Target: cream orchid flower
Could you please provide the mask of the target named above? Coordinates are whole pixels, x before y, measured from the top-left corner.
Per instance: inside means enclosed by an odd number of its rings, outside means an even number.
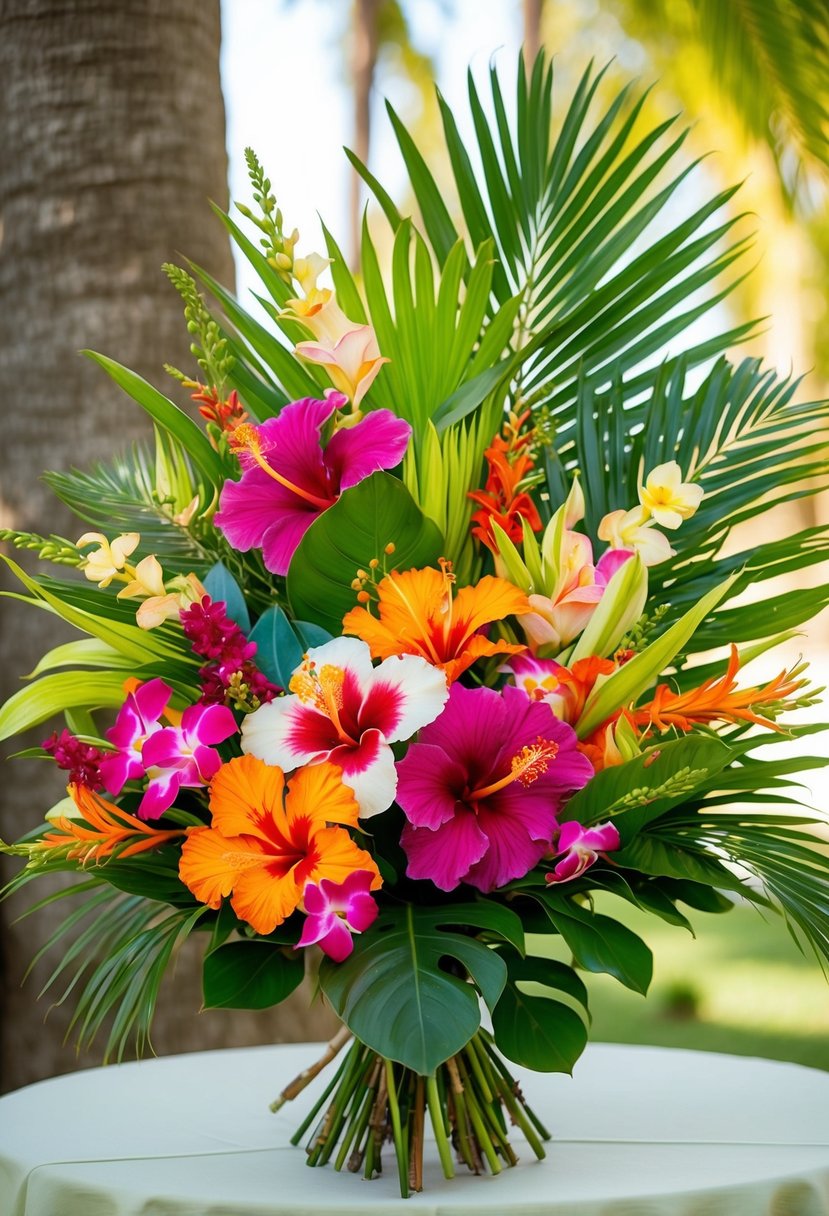
[[[701,487],[692,483],[683,483],[681,470],[677,461],[670,461],[655,467],[648,476],[644,486],[640,486],[639,493],[640,502],[645,511],[661,526],[673,530],[679,527],[683,520],[690,518],[698,508],[704,493]]]
[[[194,574],[190,573],[186,576],[178,576],[172,580],[164,594],[154,595],[143,602],[137,610],[136,621],[140,628],[148,630],[156,627],[168,619],[176,619],[181,611],[196,602],[200,602],[207,594],[206,589]]]
[[[609,513],[603,517],[598,526],[598,538],[608,543],[610,549],[634,551],[638,552],[645,566],[653,566],[666,560],[675,553],[666,537],[653,526],[654,521],[648,518],[647,511],[641,506],[628,511],[618,510]]]
[[[117,599],[130,598],[138,596],[149,597],[165,595],[165,588],[162,568],[158,560],[153,554],[141,560],[132,572],[133,576],[129,582],[118,592]]]
[[[86,556],[82,569],[86,578],[92,582],[96,582],[101,589],[107,587],[117,575],[123,571],[128,557],[136,548],[140,541],[140,533],[129,533],[120,535],[110,543],[104,534],[96,532],[87,532],[80,537],[76,544],[76,548],[82,548],[91,544],[98,544],[99,547]]]

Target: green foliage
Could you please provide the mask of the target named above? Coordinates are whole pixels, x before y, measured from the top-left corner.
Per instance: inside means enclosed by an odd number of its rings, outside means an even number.
[[[435,525],[423,515],[402,483],[388,473],[378,471],[358,484],[315,520],[305,534],[293,557],[287,579],[288,599],[296,619],[315,621],[336,636],[341,632],[342,618],[357,602],[352,585],[359,569],[368,570],[372,558],[382,562],[386,545],[394,544],[393,566],[402,569],[426,566],[436,561],[442,552],[442,539]]]
[[[474,926],[523,949],[523,933],[519,919],[505,907],[484,901],[433,908],[404,905],[384,909],[371,932],[356,939],[353,953],[340,965],[324,960],[320,970],[320,986],[334,1009],[359,1040],[386,1057],[399,1062],[426,1076],[467,1043],[480,1024],[477,988],[491,1010],[498,1003],[506,981],[506,965],[496,952],[473,937],[447,930],[447,926]],[[440,965],[447,958],[462,966],[461,975]],[[475,987],[459,977],[469,972]]]
[[[532,891],[532,897],[540,903],[554,927],[566,943],[578,965],[588,971],[610,974],[625,986],[645,995],[652,977],[652,955],[645,943],[634,933],[616,920],[594,912],[567,895],[552,889]]]
[[[561,1001],[552,999],[550,992],[565,992],[588,1013],[587,989],[572,968],[552,960],[531,956],[522,956],[510,948],[499,948],[499,954],[507,961],[508,975],[504,990],[493,1012],[493,1029],[497,1046],[510,1060],[537,1071],[570,1073],[587,1042],[587,1029],[579,1013]],[[526,992],[526,984],[534,984],[534,992]],[[535,988],[543,987],[543,995],[538,995]]]
[[[304,975],[304,956],[271,942],[260,940],[226,942],[205,955],[203,971],[204,1003],[206,1008],[233,1008],[262,1009],[277,1004],[290,994],[302,980]]]

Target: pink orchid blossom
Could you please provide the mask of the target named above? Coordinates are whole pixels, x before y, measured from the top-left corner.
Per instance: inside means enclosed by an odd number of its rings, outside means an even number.
[[[353,934],[365,931],[375,920],[379,911],[378,905],[370,893],[370,887],[376,876],[368,870],[353,870],[340,884],[323,877],[318,884],[307,883],[303,895],[306,918],[301,935],[294,949],[318,944],[325,954],[336,962],[343,962],[353,951]]]
[[[557,812],[570,793],[582,787],[593,775],[592,765],[577,751],[577,738],[571,727],[557,720],[547,704],[530,701],[522,691],[508,686],[499,693],[487,688],[469,689],[455,683],[443,714],[421,730],[418,742],[410,745],[404,759],[398,763],[399,783],[397,799],[408,820],[400,840],[408,858],[408,877],[429,880],[446,892],[465,882],[486,893],[528,873],[550,851],[552,839],[558,827]]]
[[[302,765],[330,761],[341,768],[343,783],[352,789],[360,808],[360,818],[367,818],[386,810],[394,800],[398,780],[391,744],[409,739],[417,730],[438,716],[449,695],[443,670],[414,655],[394,656],[373,667],[368,645],[359,639],[342,637],[309,650],[289,682],[290,695],[273,700],[247,716],[242,727],[242,750],[288,772]]]
[[[222,765],[221,757],[210,745],[224,741],[238,729],[232,712],[223,706],[192,706],[185,710],[179,726],[163,726],[161,720],[172,694],[172,688],[160,679],[154,679],[130,692],[107,736],[118,750],[105,756],[100,765],[101,777],[108,792],[116,796],[128,781],[150,779],[136,814],[142,819],[156,819],[172,805],[180,787],[196,788],[206,785]]]
[[[180,725],[167,727],[153,733],[141,748],[149,783],[137,811],[138,817],[155,820],[171,806],[181,788],[198,788],[206,786],[222,765],[221,757],[212,745],[223,742],[237,731],[237,726],[232,712],[226,706],[197,704],[189,707],[183,713]]]
[[[562,826],[555,845],[555,856],[561,857],[552,872],[546,873],[545,878],[548,884],[570,881],[580,876],[599,859],[599,855],[620,848],[620,839],[618,831],[611,822],[589,828],[571,820]]]
[[[537,648],[542,645],[562,649],[571,643],[585,629],[597,607],[612,576],[633,554],[628,550],[607,550],[594,567],[591,542],[585,535],[564,529],[562,537],[558,580],[550,595],[533,593],[528,596],[533,612],[520,617],[519,621],[531,645]]]
[[[145,741],[154,733],[162,729],[161,719],[172,695],[172,688],[159,677],[140,685],[128,694],[124,703],[118,712],[115,723],[105,734],[116,750],[104,756],[100,766],[101,777],[106,790],[113,795],[119,794],[127,781],[143,778],[146,770],[142,757],[142,751]]]
[[[264,564],[270,572],[285,576],[294,552],[309,526],[346,491],[377,470],[393,468],[402,459],[411,435],[411,426],[388,410],[376,410],[354,426],[337,430],[325,441],[322,431],[346,401],[344,395],[330,392],[325,400],[306,398],[285,406],[279,415],[258,426],[243,424],[233,430],[234,443],[242,468],[241,480],[225,482],[214,521],[236,551],[262,548]]]

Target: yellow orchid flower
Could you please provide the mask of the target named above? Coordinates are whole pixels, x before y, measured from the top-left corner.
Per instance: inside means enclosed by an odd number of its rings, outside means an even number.
[[[86,556],[82,569],[85,576],[89,581],[97,583],[100,588],[106,588],[124,569],[127,557],[136,549],[140,541],[140,534],[136,533],[121,534],[111,542],[100,532],[87,532],[80,537],[76,544],[79,549],[91,544],[97,544],[99,547]]]
[[[675,461],[670,461],[655,467],[648,476],[644,486],[640,486],[639,493],[640,502],[645,511],[661,526],[672,530],[678,528],[683,520],[690,518],[698,508],[704,493],[701,487],[692,483],[683,483],[680,465]]]
[[[656,522],[649,517],[646,509],[640,506],[629,511],[617,510],[609,513],[603,517],[598,526],[598,538],[608,543],[610,549],[629,550],[638,552],[645,566],[656,565],[674,555],[674,551],[666,537],[652,525]]]

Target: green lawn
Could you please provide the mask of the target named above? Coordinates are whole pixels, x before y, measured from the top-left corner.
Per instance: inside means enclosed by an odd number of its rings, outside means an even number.
[[[688,932],[641,913],[616,899],[597,900],[597,907],[625,922],[647,942],[654,954],[654,980],[646,1000],[605,975],[584,976],[589,988],[593,1020],[590,1039],[597,1041],[652,1044],[781,1059],[829,1070],[829,986],[814,956],[801,954],[779,916],[763,917],[746,905],[720,916],[688,911],[697,936],[695,940]]]

